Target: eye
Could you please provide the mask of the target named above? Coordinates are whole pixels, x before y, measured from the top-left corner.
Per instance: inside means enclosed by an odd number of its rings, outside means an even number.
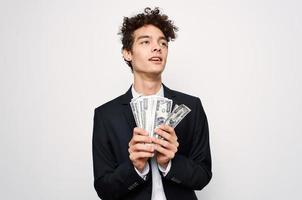
[[[160,45],[166,47],[168,47],[168,43],[166,42],[161,42]]]
[[[147,40],[143,41],[139,44],[149,44],[149,41]]]

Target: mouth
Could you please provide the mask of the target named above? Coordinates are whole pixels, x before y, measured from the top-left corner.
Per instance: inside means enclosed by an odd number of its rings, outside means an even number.
[[[152,62],[152,63],[159,64],[162,62],[162,58],[158,56],[154,56],[148,59],[148,60]]]

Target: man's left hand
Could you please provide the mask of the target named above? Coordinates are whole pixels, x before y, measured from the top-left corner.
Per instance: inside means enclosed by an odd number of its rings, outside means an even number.
[[[155,150],[158,152],[155,154],[157,161],[158,164],[165,169],[167,166],[170,160],[172,160],[175,156],[175,155],[178,150],[179,143],[178,143],[176,134],[173,128],[167,125],[162,125],[157,129],[155,131],[157,134],[162,137],[156,138],[152,137],[152,141],[155,145]]]

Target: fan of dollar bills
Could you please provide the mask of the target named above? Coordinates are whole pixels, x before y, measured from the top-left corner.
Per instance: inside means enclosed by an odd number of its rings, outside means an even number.
[[[167,98],[155,95],[148,96],[140,96],[132,99],[130,103],[131,108],[137,127],[142,128],[148,132],[150,137],[158,137],[158,135],[153,131],[157,128],[162,124],[166,124],[174,128],[175,128],[182,119],[191,111],[188,107],[183,104],[179,105],[175,105],[172,111],[172,107],[173,101]]]

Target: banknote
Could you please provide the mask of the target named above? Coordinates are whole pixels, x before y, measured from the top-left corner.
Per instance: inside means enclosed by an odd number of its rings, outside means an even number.
[[[142,121],[140,111],[141,113],[140,109],[140,105],[139,102],[133,102],[133,105],[135,109],[135,111],[134,115],[136,115],[138,123],[137,121],[137,127],[142,128],[143,128],[142,125]]]
[[[158,128],[162,123],[163,125],[171,112],[172,105],[173,101],[169,99],[162,98],[158,98],[156,102],[156,108],[155,110],[153,131],[153,133],[156,128]],[[154,133],[153,137],[157,137],[159,136],[155,133]]]
[[[137,109],[135,103],[134,102],[130,102],[131,109],[135,120],[135,122],[137,125],[138,127],[140,123],[138,117],[138,113],[136,109]]]
[[[173,112],[178,106],[179,105],[175,104],[173,109],[172,112],[173,114]]]
[[[150,137],[158,137],[158,135],[154,133],[154,130],[162,124],[167,124],[175,128],[178,124],[190,111],[188,107],[183,104],[174,106],[172,111],[173,100],[167,98],[155,95],[150,95],[148,96],[141,96],[131,99],[130,105],[137,127],[142,128],[148,132]]]
[[[173,109],[173,111],[166,120],[165,123],[166,124],[174,128],[178,125],[181,120],[191,111],[190,108],[189,108],[183,104],[180,105]]]

